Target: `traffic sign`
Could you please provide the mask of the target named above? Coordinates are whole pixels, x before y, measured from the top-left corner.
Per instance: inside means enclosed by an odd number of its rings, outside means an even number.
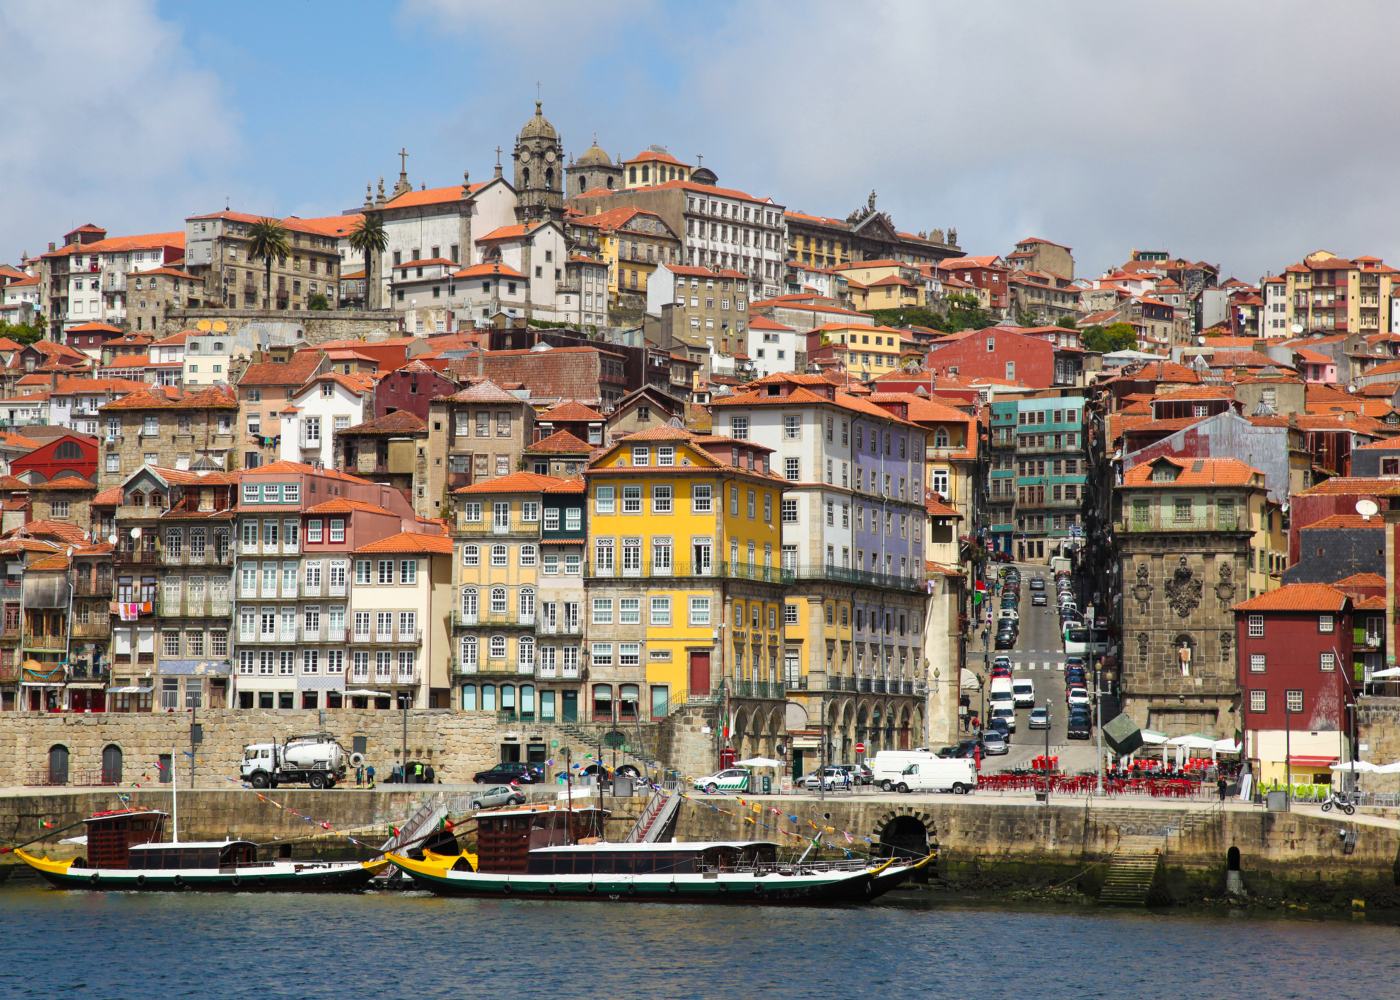
[[[866,750],[866,746],[864,742],[857,742],[854,747],[855,752],[858,754],[864,754]]]

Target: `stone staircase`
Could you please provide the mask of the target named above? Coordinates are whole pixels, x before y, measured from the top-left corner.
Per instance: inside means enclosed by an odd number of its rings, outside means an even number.
[[[1165,837],[1129,836],[1122,839],[1110,860],[1106,876],[1097,901],[1102,905],[1141,907],[1146,905],[1159,865]]]

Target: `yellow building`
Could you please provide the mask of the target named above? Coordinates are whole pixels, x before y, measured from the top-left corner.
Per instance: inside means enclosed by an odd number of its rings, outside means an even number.
[[[849,371],[864,378],[874,378],[898,369],[902,352],[902,331],[888,327],[860,325],[854,323],[836,322],[823,324],[811,331],[821,336],[821,346],[834,346],[838,355],[844,358]]]
[[[586,469],[588,533],[586,592],[589,720],[598,722],[661,718],[681,704],[713,707],[717,734],[731,728],[729,744],[741,753],[773,753],[784,728],[784,691],[780,665],[785,574],[781,569],[780,502],[783,482],[768,469],[770,449],[749,441],[699,435],[667,425],[621,438]]]
[[[930,282],[915,264],[886,258],[886,260],[852,261],[832,268],[846,278],[853,307],[860,311],[923,307],[930,306]]]
[[[678,263],[682,258],[681,240],[659,214],[630,206],[621,206],[594,215],[570,217],[566,225],[572,231],[588,229],[596,233],[597,253],[608,266],[609,303],[612,309],[645,306],[648,280],[659,263]]]
[[[1265,286],[1265,319],[1269,324],[1266,335],[1289,335],[1297,332],[1310,333],[1342,332],[1368,334],[1387,332],[1390,328],[1389,306],[1392,292],[1398,288],[1394,280],[1395,270],[1376,257],[1342,258],[1320,249],[1284,271],[1282,289],[1275,282]],[[1278,322],[1280,312],[1284,318]]]

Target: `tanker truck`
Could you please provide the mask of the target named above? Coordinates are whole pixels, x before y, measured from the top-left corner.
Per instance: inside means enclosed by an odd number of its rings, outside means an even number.
[[[276,787],[280,784],[308,784],[314,788],[329,788],[345,778],[347,767],[347,756],[343,748],[328,733],[290,738],[282,744],[270,743],[245,745],[241,773],[242,779],[256,788]]]

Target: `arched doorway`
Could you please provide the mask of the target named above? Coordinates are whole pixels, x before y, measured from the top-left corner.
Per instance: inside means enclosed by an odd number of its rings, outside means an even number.
[[[1239,872],[1241,869],[1241,852],[1237,846],[1232,846],[1228,849],[1227,856],[1227,870],[1231,872]]]
[[[61,744],[56,744],[50,747],[48,754],[48,785],[67,785],[69,775],[69,749]]]
[[[117,744],[109,744],[104,747],[102,754],[101,783],[105,785],[117,785],[122,782],[123,768],[123,751]]]
[[[900,815],[888,819],[880,830],[879,841],[875,847],[880,857],[921,858],[928,854],[930,848],[928,831],[924,823],[914,816]],[[922,869],[917,875],[925,875]]]

